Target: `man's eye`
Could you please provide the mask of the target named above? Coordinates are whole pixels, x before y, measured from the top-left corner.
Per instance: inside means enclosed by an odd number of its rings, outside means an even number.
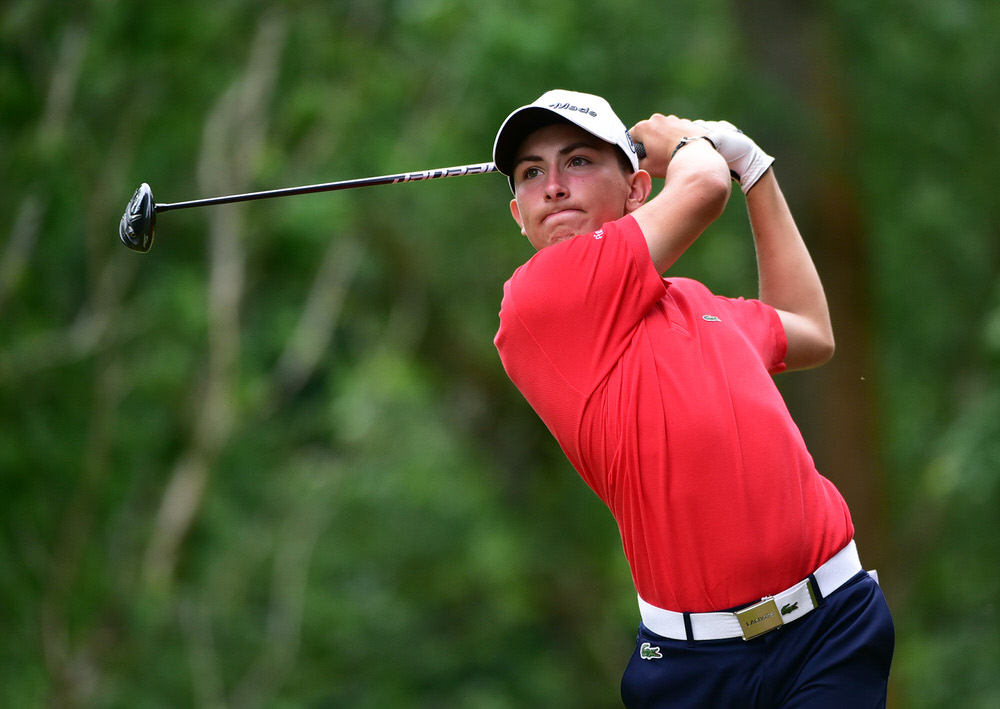
[[[529,167],[524,170],[523,175],[523,179],[531,179],[541,174],[541,170],[537,167]]]
[[[574,156],[570,161],[570,165],[576,167],[583,166],[589,163],[589,161],[586,157],[582,156]]]

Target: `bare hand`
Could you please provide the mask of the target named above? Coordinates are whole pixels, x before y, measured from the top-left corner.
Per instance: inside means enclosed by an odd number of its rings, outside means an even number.
[[[640,163],[640,168],[645,169],[653,178],[664,178],[673,152],[682,138],[705,135],[708,131],[689,120],[672,115],[668,116],[657,113],[647,119],[639,122],[630,130],[633,140],[644,143],[646,156]]]

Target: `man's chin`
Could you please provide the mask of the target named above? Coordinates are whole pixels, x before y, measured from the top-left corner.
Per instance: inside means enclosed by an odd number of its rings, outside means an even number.
[[[556,243],[570,239],[580,234],[587,233],[594,230],[580,220],[567,220],[563,223],[550,225],[548,230],[549,234],[547,239],[548,243]]]
[[[566,230],[562,230],[551,235],[547,240],[547,245],[554,245],[571,239],[578,234],[573,231]]]
[[[535,233],[540,237],[532,242],[544,247],[549,246],[569,240],[580,234],[590,233],[600,227],[590,228],[588,225],[580,223],[564,223],[566,224],[549,225],[549,228],[544,228]]]

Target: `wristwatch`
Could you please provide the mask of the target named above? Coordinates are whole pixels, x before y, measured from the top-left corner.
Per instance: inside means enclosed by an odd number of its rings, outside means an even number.
[[[682,138],[671,154],[671,160],[674,156],[681,148],[690,143],[702,139],[707,141],[712,145],[713,149],[717,149],[715,143],[707,136],[691,136]]]

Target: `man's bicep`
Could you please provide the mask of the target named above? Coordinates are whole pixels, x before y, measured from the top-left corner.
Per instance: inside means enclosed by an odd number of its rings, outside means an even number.
[[[649,309],[666,292],[662,280],[653,269],[641,232],[628,218],[606,225],[604,230],[549,247],[540,253],[511,279],[507,296],[511,307],[510,315],[516,313],[519,323],[544,352],[549,353],[556,367],[567,372],[588,372],[603,371],[609,362],[614,362]]]
[[[832,358],[834,350],[832,341],[818,325],[804,316],[784,310],[775,309],[783,327],[787,344],[787,350],[785,360],[788,369],[793,370],[809,369],[824,364]]]

